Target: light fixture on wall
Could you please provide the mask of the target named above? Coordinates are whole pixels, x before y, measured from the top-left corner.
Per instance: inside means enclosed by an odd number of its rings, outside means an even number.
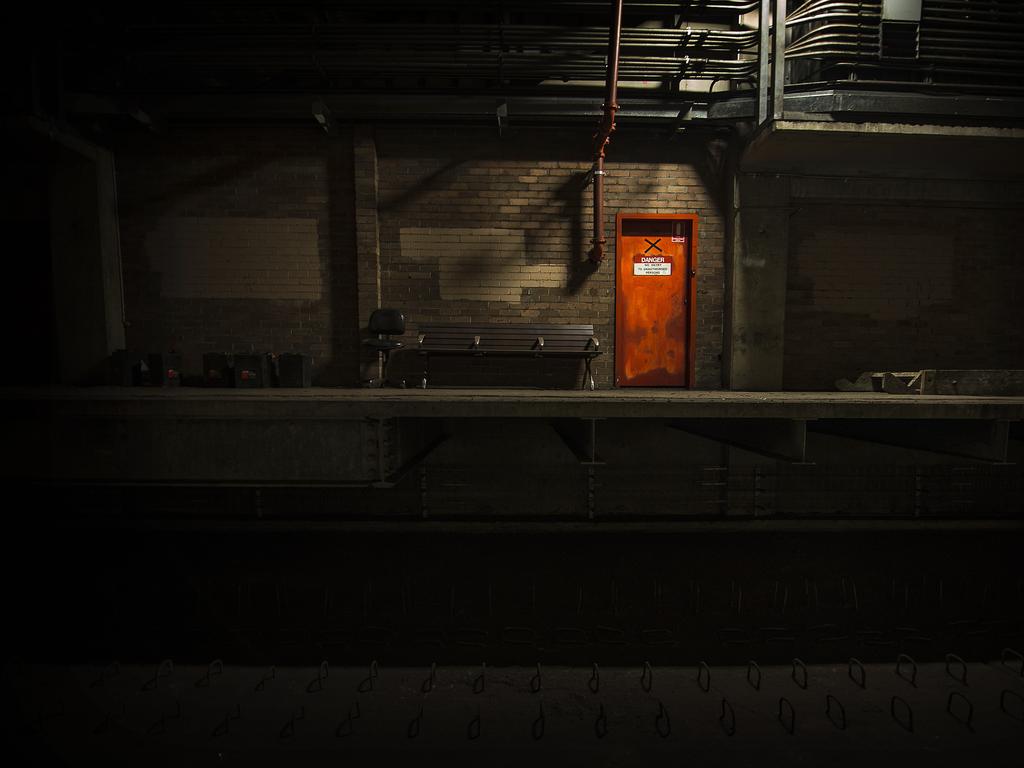
[[[313,116],[326,133],[332,133],[335,129],[335,125],[333,121],[332,115],[330,110],[324,101],[317,100],[312,103],[311,111]]]
[[[509,110],[507,101],[503,99],[497,104],[496,111],[498,130],[498,136],[501,137],[506,129],[508,128]]]

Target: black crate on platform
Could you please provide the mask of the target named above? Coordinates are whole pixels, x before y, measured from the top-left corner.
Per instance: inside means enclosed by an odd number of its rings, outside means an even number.
[[[224,353],[203,353],[203,382],[206,387],[231,387],[233,383],[232,360],[231,355]]]
[[[312,375],[312,360],[309,355],[296,353],[282,353],[277,356],[276,373],[276,382],[278,387],[310,387]]]
[[[267,356],[263,354],[234,354],[233,359],[233,386],[237,388],[260,388],[268,385],[268,375]]]
[[[142,384],[142,370],[144,357],[143,353],[126,350],[116,350],[111,355],[108,376],[108,383],[117,386],[137,386]]]
[[[144,385],[157,387],[172,386],[181,386],[181,356],[177,353],[150,353],[146,359],[142,377]]]

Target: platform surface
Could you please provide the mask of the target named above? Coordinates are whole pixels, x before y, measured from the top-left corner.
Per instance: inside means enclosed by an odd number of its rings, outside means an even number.
[[[88,387],[37,389],[0,389],[0,401],[5,407],[63,415],[174,418],[377,418],[400,417],[443,418],[471,417],[476,418],[690,418],[889,419],[994,419],[1017,421],[1024,419],[1024,397],[985,397],[832,392],[760,392],[623,389],[593,391],[482,388],[374,389],[353,388],[259,389]]]

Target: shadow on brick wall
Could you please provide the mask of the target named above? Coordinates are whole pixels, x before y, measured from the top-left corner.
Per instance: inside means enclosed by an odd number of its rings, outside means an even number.
[[[554,197],[564,205],[560,215],[571,221],[571,262],[565,292],[568,297],[577,295],[597,269],[597,265],[589,261],[583,229],[583,220],[584,196],[589,186],[588,173],[580,172],[572,174],[565,184],[557,189]]]
[[[351,138],[346,134],[343,140],[335,141],[328,152],[327,164],[329,201],[327,228],[329,319],[330,338],[329,359],[314,375],[314,385],[343,386],[356,386],[358,382],[362,332],[360,327],[364,321],[358,317],[358,278],[355,237],[356,233]]]

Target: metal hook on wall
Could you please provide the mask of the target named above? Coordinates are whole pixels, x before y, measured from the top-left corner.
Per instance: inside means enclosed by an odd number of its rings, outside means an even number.
[[[848,675],[852,681],[862,689],[866,689],[866,671],[861,661],[854,657],[850,657],[848,664]],[[857,674],[855,676],[855,670],[857,670]]]
[[[119,662],[115,660],[110,663],[106,667],[102,668],[97,679],[90,684],[90,688],[100,687],[105,686],[106,680],[120,673],[120,666]]]
[[[1008,667],[1012,670],[1013,668],[1007,661],[1008,657],[1015,658],[1018,664],[1016,672],[1019,676],[1024,677],[1024,655],[1011,648],[1007,647],[1002,649],[1000,656],[1001,665]]]
[[[432,691],[436,682],[436,671],[437,667],[436,662],[431,662],[430,671],[428,676],[421,685],[421,692],[428,693]]]
[[[115,720],[113,712],[107,711],[102,720],[96,725],[92,731],[94,735],[100,735],[106,733],[114,722]],[[122,701],[120,709],[119,717],[124,717],[126,713],[126,705]]]
[[[844,706],[835,696],[829,693],[825,698],[826,705],[825,710],[826,716],[835,726],[841,730],[845,730],[847,724]],[[833,713],[833,702],[835,707],[835,711],[839,717],[838,722]]]
[[[746,680],[755,690],[759,691],[760,689],[762,676],[760,668],[756,661],[750,660],[747,665]],[[752,677],[752,672],[756,672],[756,677]]]
[[[361,717],[361,713],[359,701],[355,699],[353,708],[348,710],[346,716],[337,727],[335,733],[336,737],[346,737],[351,734],[353,727],[351,722]]]
[[[306,688],[306,693],[315,693],[323,690],[324,686],[324,680],[329,676],[329,666],[327,660],[323,660],[320,665],[318,670],[317,677],[310,681]]]
[[[1000,694],[999,705],[1002,712],[1013,719],[1024,724],[1024,696],[1017,692],[1010,689],[1003,689]],[[1020,715],[1014,715],[1006,705],[1008,695],[1016,699],[1020,704]]]
[[[162,713],[160,718],[151,725],[147,732],[150,735],[158,735],[164,733],[166,729],[166,721],[170,719],[181,719],[182,715],[182,710],[180,700],[175,700],[175,712],[172,714]]]
[[[407,728],[407,738],[414,739],[418,737],[420,733],[424,709],[422,705],[421,705],[416,716],[410,722]]]
[[[230,727],[230,722],[240,718],[240,704],[236,702],[235,713],[226,712],[222,721],[215,726],[211,733],[211,737],[217,737],[228,734]]]
[[[736,722],[735,713],[732,707],[723,696],[721,700],[721,712],[719,718],[719,722],[722,727],[728,736],[732,737],[736,732]]]
[[[546,724],[546,720],[543,705],[543,700],[539,704],[539,713],[537,718],[533,721],[531,729],[532,736],[534,740],[540,740],[544,735]]]
[[[902,653],[897,656],[895,674],[908,682],[916,688],[916,678],[918,670],[916,663],[909,655]],[[910,677],[907,677],[904,671],[906,663],[910,665]]]
[[[890,701],[890,714],[897,723],[906,730],[910,732],[914,732],[914,727],[913,712],[908,702],[901,697],[893,695]],[[896,705],[898,701],[902,706],[905,717],[897,716]]]
[[[963,724],[972,732],[973,728],[972,722],[973,718],[973,705],[968,698],[958,691],[951,691],[947,699],[946,710],[954,719]],[[955,712],[953,707],[954,699],[962,700],[967,707],[966,717],[962,718]]]
[[[709,666],[704,661],[700,661],[698,667],[698,674],[697,681],[698,685],[703,692],[708,693],[710,689],[711,672]]]
[[[196,681],[195,687],[209,687],[211,681],[211,677],[217,675],[222,675],[224,670],[224,662],[220,659],[215,659],[209,663],[206,671],[203,676]]]
[[[967,666],[964,660],[956,654],[948,653],[945,656],[945,673],[965,686],[967,683]],[[954,674],[951,668],[951,664],[959,665],[959,675]]]
[[[594,694],[598,694],[600,687],[600,677],[598,663],[593,663],[591,676],[588,681],[588,689]]]
[[[276,666],[271,666],[255,686],[254,691],[257,692],[264,690],[266,683],[271,680],[275,679],[276,675]]]
[[[779,698],[777,719],[789,735],[794,735],[795,731],[795,710],[792,704],[785,696]]]
[[[474,680],[472,684],[472,689],[474,694],[480,694],[485,690],[486,684],[486,662],[481,663],[481,670],[478,676]]]
[[[172,659],[164,659],[158,666],[153,677],[146,681],[142,687],[142,691],[149,691],[158,688],[160,679],[167,677],[173,673],[174,667]]]
[[[295,735],[295,725],[296,721],[305,719],[305,710],[303,705],[300,705],[299,707],[292,716],[282,727],[279,732],[279,738],[284,739],[293,738]]]
[[[361,681],[360,682],[357,687],[358,692],[365,693],[373,690],[376,678],[378,677],[378,663],[374,660],[370,663],[368,676]]]
[[[671,721],[667,710],[660,700],[658,703],[658,713],[655,719],[655,725],[658,735],[663,738],[667,738],[671,733]]]
[[[800,658],[793,658],[792,665],[791,677],[798,687],[805,690],[808,688],[808,672],[805,664]]]
[[[653,682],[653,671],[649,662],[645,661],[643,665],[641,677],[641,686],[644,691],[649,693],[651,691]]]
[[[600,739],[605,737],[608,731],[607,724],[607,719],[603,703],[599,704],[599,710],[594,727],[596,737]]]
[[[470,721],[467,727],[467,740],[475,740],[479,738],[481,734],[481,718],[479,709],[477,713]]]
[[[349,711],[336,728],[335,732],[335,736],[339,738],[344,738],[352,734],[352,716],[351,711]]]

